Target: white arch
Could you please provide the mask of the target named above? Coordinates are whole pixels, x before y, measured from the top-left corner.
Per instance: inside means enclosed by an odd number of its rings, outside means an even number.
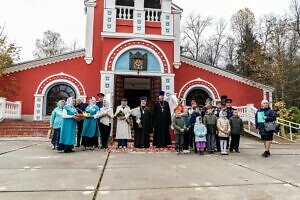
[[[41,94],[44,96],[47,90],[50,86],[55,84],[58,83],[67,83],[72,86],[75,90],[77,96],[80,96],[80,90],[79,92],[79,88],[72,82],[68,80],[64,79],[56,79],[50,82],[46,85],[45,85]],[[56,76],[62,76],[60,75],[66,76],[72,79],[73,79],[80,84],[80,85],[83,90],[83,95],[81,95],[82,96],[86,96],[86,93],[82,83],[76,78],[70,75],[66,74],[62,72],[61,73],[52,75],[48,77],[41,81],[36,91],[36,94],[39,94],[39,92],[38,92],[44,82],[49,79]]]
[[[85,91],[85,90],[82,84],[79,80],[72,76],[64,73],[58,73],[60,74],[56,74],[49,76],[40,82],[35,94],[34,95],[35,100],[34,101],[34,120],[41,121],[39,120],[43,120],[43,117],[45,113],[46,98],[45,100],[46,91],[52,86],[58,83],[64,83],[68,84],[74,88],[77,98],[79,98],[83,100],[85,103],[87,97]],[[50,78],[57,76],[62,76],[60,75],[66,76],[74,80],[79,84],[82,89],[83,94],[81,94],[79,89],[72,81],[65,79],[56,79],[48,83],[45,86],[42,84]],[[42,86],[43,86],[43,90],[42,90],[40,94],[39,95],[39,90]]]
[[[114,48],[112,50],[109,54],[106,60],[105,65],[105,70],[106,72],[109,64],[109,61],[111,57],[120,46],[129,42],[143,42],[148,43],[152,45],[160,51],[165,59],[167,64],[168,69],[168,73],[172,72],[171,71],[170,64],[168,58],[163,50],[158,46],[154,43],[150,41],[141,39],[128,39],[130,40],[126,40],[121,43]],[[132,45],[126,47],[117,53],[113,61],[112,66],[112,70],[116,69],[115,68],[115,65],[119,57],[125,52],[131,49],[138,48],[144,49],[151,52],[157,59],[159,62],[161,66],[161,72],[164,73],[164,67],[161,59],[154,50],[146,46],[140,45]]]
[[[185,91],[183,95],[182,95],[184,99],[186,99],[188,94],[193,90],[197,88],[202,89],[207,92],[210,97],[212,98],[214,103],[217,101],[220,101],[220,96],[218,91],[215,87],[215,86],[210,83],[209,82],[204,80],[200,78],[199,78],[192,80],[186,83],[181,89],[179,93],[180,96],[185,87],[189,84],[197,81],[201,81],[206,83],[211,86],[214,90],[214,91],[213,91],[208,87],[206,85],[200,84],[196,84],[191,86]],[[218,98],[215,97],[214,92],[215,91],[217,94],[217,96]]]

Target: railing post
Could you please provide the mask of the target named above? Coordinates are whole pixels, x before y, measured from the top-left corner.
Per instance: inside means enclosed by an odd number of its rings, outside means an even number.
[[[14,102],[18,105],[17,108],[16,118],[19,119],[21,119],[22,113],[22,103],[23,102],[19,101]]]
[[[291,122],[289,122],[289,126],[290,136],[290,140],[293,141],[292,132]]]
[[[6,98],[0,97],[0,120],[4,119],[5,117],[6,102]]]

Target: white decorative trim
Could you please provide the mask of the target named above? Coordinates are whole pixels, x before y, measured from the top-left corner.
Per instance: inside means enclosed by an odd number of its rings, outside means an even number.
[[[214,85],[209,82],[204,80],[200,78],[198,78],[193,80],[192,80],[188,82],[182,86],[179,92],[179,94],[180,96],[185,87],[189,84],[197,81],[201,81],[207,83],[209,85],[216,91],[217,95],[218,98],[215,98],[214,92],[209,88],[207,86],[198,84],[194,85],[193,85],[186,90],[183,96],[185,100],[186,98],[186,97],[190,91],[196,87],[198,88],[202,88],[206,90],[206,93],[207,91],[209,95],[214,101],[214,102],[222,100],[220,99],[220,95],[218,91]]]
[[[180,65],[181,65],[180,60],[181,56],[180,47],[180,25],[181,15],[180,13],[176,13],[175,15],[174,13],[174,33],[175,37],[174,46],[174,65],[175,69],[179,69]]]
[[[85,90],[82,83],[76,78],[75,77],[68,74],[66,74],[62,72],[60,73],[49,76],[41,81],[37,88],[36,92],[34,93],[37,94],[38,94],[38,91],[44,82],[49,79],[53,77],[63,75],[71,78],[72,79],[73,79],[80,84],[80,85],[83,89],[83,93],[86,94]],[[43,96],[44,95],[46,90],[49,85],[53,85],[54,82],[51,82],[47,84],[44,88],[42,92]],[[76,92],[79,96],[80,92],[78,88],[77,87],[77,86],[72,83],[69,84],[72,85],[76,91]],[[68,80],[62,79],[61,78],[62,82],[68,82]],[[56,80],[58,80],[57,78]]]
[[[131,45],[133,46],[129,46],[125,48],[118,52],[118,54],[116,54],[116,56],[112,64],[112,71],[116,70],[115,69],[116,62],[117,62],[119,57],[127,51],[129,51],[131,49],[144,49],[150,52],[155,56],[159,63],[161,67],[161,73],[163,73],[164,72],[163,63],[162,61],[155,51],[148,47],[141,45]],[[168,62],[168,71],[170,67],[169,63]]]
[[[115,51],[121,46],[126,43],[135,41],[140,42],[138,41],[148,43],[154,46],[161,52],[167,63],[168,69],[168,73],[172,72],[171,71],[170,64],[168,58],[165,53],[159,46],[152,42],[147,40],[137,39],[128,39],[130,40],[126,40],[119,44],[120,45],[115,46],[109,54],[106,60],[105,65],[105,69],[107,72],[107,68],[109,63],[110,58]],[[139,45],[132,45],[134,46],[129,46],[123,49],[116,55],[114,61],[113,60],[112,70],[116,69],[115,68],[115,64],[118,59],[124,52],[134,48],[140,48],[145,49],[151,52],[157,58],[160,63],[161,67],[161,71],[163,74],[164,70],[163,67],[164,67],[162,62],[156,52],[155,52],[151,49],[145,46]]]
[[[87,9],[87,11],[86,16],[87,14],[86,21],[86,32],[85,49],[86,49],[85,56],[85,60],[87,64],[91,64],[93,60],[93,39],[94,21],[94,12],[96,4],[96,0],[89,0],[84,2]]]
[[[263,90],[263,99],[267,99],[267,91],[265,90]]]
[[[173,26],[174,28],[173,21],[174,21],[173,16],[174,18],[173,14],[162,12],[161,17],[161,34],[165,36],[172,36],[174,35]]]
[[[105,3],[104,8],[115,8],[116,4],[116,1],[114,0],[105,0]]]
[[[174,82],[175,74],[163,74],[161,77],[161,90],[166,92],[166,96],[172,95],[170,94],[174,94],[175,91],[174,86],[175,85]]]
[[[111,98],[108,100],[110,101],[109,103],[110,107],[113,107],[114,105],[114,100],[113,102],[114,96],[114,90],[115,86],[114,84],[115,74],[108,71],[100,71],[101,80],[100,81],[101,88],[100,92],[106,95],[109,94],[111,95]]]
[[[157,40],[164,41],[174,41],[175,39],[175,37],[173,36],[155,35],[151,35],[149,34],[145,35],[132,33],[118,33],[102,32],[101,35],[102,37],[115,38],[125,38],[129,39],[133,38],[140,39]]]
[[[106,32],[115,32],[116,30],[116,9],[114,8],[107,8],[105,9],[104,9],[103,26],[103,31]]]
[[[112,71],[114,72],[110,72],[116,75],[125,75],[138,76],[136,75],[141,76],[150,76],[154,77],[152,76],[160,77],[166,75],[165,73],[149,72],[140,71],[138,74],[136,71]],[[172,74],[166,74],[168,75],[172,77],[173,75],[173,77],[176,75]],[[104,72],[108,72],[110,71],[106,71]]]
[[[133,28],[133,32],[136,34],[145,34],[145,11],[143,10],[134,10],[134,15],[133,20],[134,18],[133,25],[134,25]]]
[[[39,121],[43,120],[44,110],[44,105],[46,104],[46,100],[45,98],[46,92],[51,86],[56,84],[57,83],[65,83],[71,85],[73,89],[74,89],[77,97],[85,102],[87,97],[85,91],[85,90],[82,84],[79,80],[72,76],[64,73],[60,73],[48,77],[41,81],[34,95],[35,99],[34,106],[34,120]],[[85,95],[80,95],[80,92],[77,86],[72,82],[68,80],[64,79],[56,79],[48,83],[44,86],[43,84],[47,79],[61,75],[67,76],[73,79],[79,83],[83,90],[83,94]],[[42,94],[38,94],[39,90],[42,86],[44,87],[41,93]]]
[[[63,54],[56,56],[55,56],[48,58],[40,59],[22,63],[16,64],[11,67],[6,68],[4,71],[4,73],[12,73],[26,70],[35,68],[60,62],[68,60],[75,59],[81,57],[83,57],[85,53],[85,50],[81,50],[75,52]]]
[[[270,108],[273,108],[273,97],[272,94],[273,96],[272,92],[269,92],[269,104]]]
[[[248,79],[242,77],[232,73],[225,71],[225,70],[210,66],[199,62],[185,57],[183,56],[181,56],[181,61],[188,64],[193,66],[197,68],[204,69],[202,70],[208,71],[213,73],[242,83],[253,87],[261,89],[265,89],[266,91],[273,92],[275,89],[272,87],[264,85]]]
[[[161,0],[161,6],[162,12],[167,13],[171,13],[171,10],[172,0]]]

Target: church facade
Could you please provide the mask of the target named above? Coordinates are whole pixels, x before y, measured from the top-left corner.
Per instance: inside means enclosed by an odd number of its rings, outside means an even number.
[[[224,101],[228,98],[233,99],[233,105],[238,106],[253,104],[257,107],[262,99],[268,99],[271,103],[273,88],[244,78],[222,69],[204,64],[180,55],[180,24],[182,9],[168,0],[86,0],[86,40],[85,49],[51,57],[17,64],[8,67],[4,72],[14,75],[21,86],[18,94],[8,100],[22,102],[22,115],[38,121],[49,115],[59,99],[75,96],[84,100],[90,96],[95,96],[98,92],[111,95],[111,106],[118,106],[122,97],[127,97],[130,107],[137,106],[140,96],[148,96],[150,107],[156,99],[158,93],[161,89],[168,95],[175,94],[180,98],[184,99],[186,104],[190,104],[191,99],[196,99],[199,105],[204,104],[205,99],[209,97],[215,102]]]

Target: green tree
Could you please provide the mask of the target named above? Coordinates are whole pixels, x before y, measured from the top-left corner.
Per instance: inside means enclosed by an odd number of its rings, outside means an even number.
[[[9,43],[7,39],[7,35],[4,32],[4,27],[0,27],[0,82],[4,82],[5,80],[5,84],[1,84],[0,92],[0,96],[4,97],[8,97],[15,94],[18,88],[18,85],[15,77],[11,74],[5,74],[4,72],[6,67],[10,65],[15,61],[19,60],[19,54],[20,48],[14,43]]]

